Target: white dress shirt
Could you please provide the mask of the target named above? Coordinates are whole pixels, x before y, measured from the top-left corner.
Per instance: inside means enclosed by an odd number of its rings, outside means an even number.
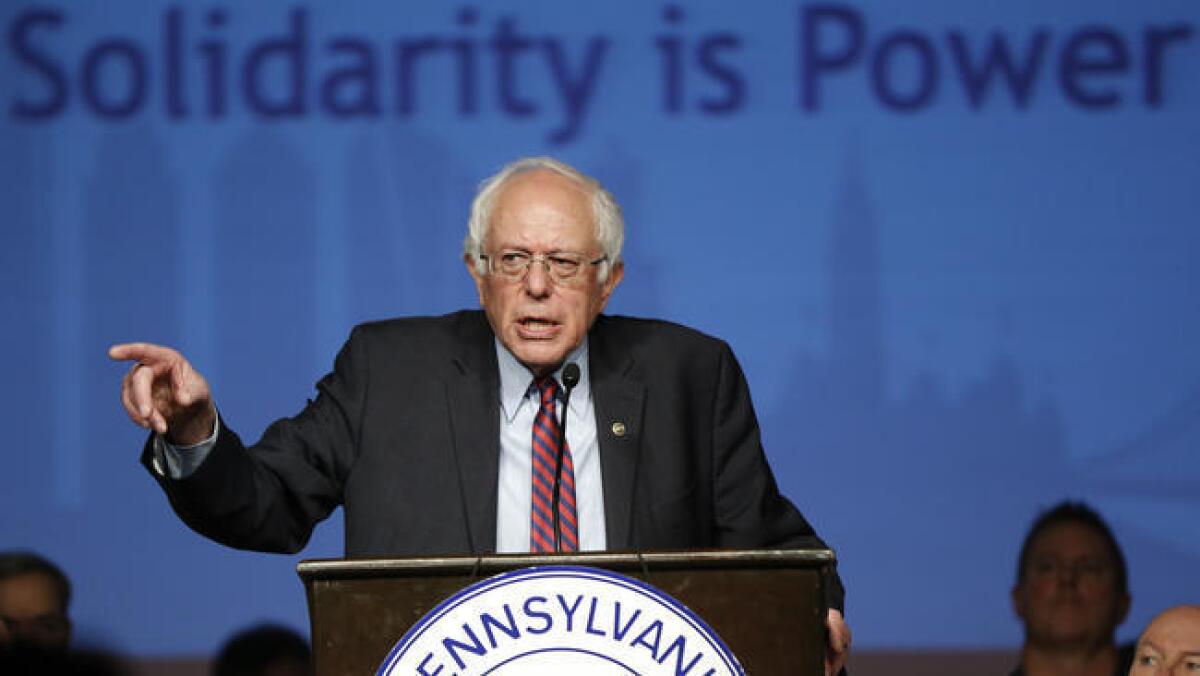
[[[532,426],[540,404],[540,397],[533,383],[533,374],[524,366],[497,339],[496,346],[500,379],[500,451],[496,543],[498,552],[530,552],[532,484]],[[580,380],[573,390],[568,404],[567,437],[574,464],[580,551],[605,550],[606,540],[602,479],[593,400],[591,396],[587,344],[586,340],[569,354],[563,364],[574,362],[580,367]],[[556,413],[562,421],[561,367],[553,375],[560,384]]]

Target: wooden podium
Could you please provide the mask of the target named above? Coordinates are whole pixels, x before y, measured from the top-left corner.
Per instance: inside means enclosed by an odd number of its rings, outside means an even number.
[[[758,676],[823,674],[825,574],[834,562],[834,553],[824,549],[806,550],[714,550],[631,553],[606,552],[569,555],[494,555],[479,557],[317,560],[301,562],[296,568],[305,585],[310,615],[316,676],[373,675],[402,636],[430,610],[461,589],[484,578],[521,568],[550,565],[586,566],[614,571],[655,587],[683,603],[712,627],[736,656],[747,674]]]

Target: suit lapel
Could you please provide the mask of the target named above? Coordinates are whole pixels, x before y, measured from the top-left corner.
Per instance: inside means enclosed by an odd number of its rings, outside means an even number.
[[[496,513],[499,452],[499,395],[498,374],[493,335],[479,312],[471,321],[465,321],[461,343],[464,347],[462,355],[453,360],[454,370],[446,382],[446,403],[453,435],[455,459],[458,469],[473,553],[490,553],[496,550]]]
[[[632,548],[631,533],[638,465],[641,443],[645,386],[630,375],[634,361],[628,352],[618,353],[611,350],[606,340],[608,321],[602,316],[597,320],[589,339],[589,351],[591,355],[590,374],[596,419],[597,439],[599,443],[605,511],[607,548],[611,550]]]

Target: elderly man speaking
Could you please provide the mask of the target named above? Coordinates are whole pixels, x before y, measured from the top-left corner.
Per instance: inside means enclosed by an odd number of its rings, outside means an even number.
[[[291,553],[304,547],[316,523],[344,504],[347,556],[718,547],[823,546],[808,523],[778,490],[763,451],[746,381],[728,345],[673,323],[600,314],[622,278],[623,221],[615,200],[597,181],[556,160],[526,157],[484,182],[472,205],[463,257],[484,311],[461,311],[440,317],[395,319],[357,326],[338,355],[333,372],[317,383],[318,396],[296,416],[274,422],[257,443],[247,449],[218,412],[207,382],[182,355],[168,347],[139,343],[113,346],[110,357],[134,362],[122,383],[121,400],[132,421],[152,431],[142,461],[162,486],[179,517],[200,533],[232,547]],[[826,672],[837,673],[849,648],[849,632],[842,618],[842,586],[835,577],[830,584]],[[562,463],[545,460],[544,426],[559,415],[565,400],[567,438]]]

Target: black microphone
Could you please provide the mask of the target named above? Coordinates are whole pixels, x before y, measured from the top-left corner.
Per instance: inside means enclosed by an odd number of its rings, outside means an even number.
[[[559,513],[561,474],[566,442],[566,433],[569,401],[571,393],[580,380],[580,370],[577,364],[570,362],[563,367],[561,376],[564,389],[561,422],[558,426],[558,437],[555,451],[556,455],[552,499],[552,517],[555,541],[555,551],[562,551],[561,522]]]

